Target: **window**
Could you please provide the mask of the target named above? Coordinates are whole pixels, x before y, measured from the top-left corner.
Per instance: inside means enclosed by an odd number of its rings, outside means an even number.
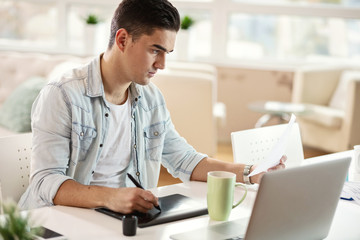
[[[208,34],[212,40],[196,39],[197,43],[190,44],[193,46],[209,44],[210,54],[206,60],[206,55],[197,54],[195,58],[205,61],[209,61],[222,64],[245,63],[262,63],[299,64],[308,61],[314,61],[334,59],[347,59],[352,60],[360,58],[360,1],[354,0],[253,0],[224,0],[202,1],[184,1],[179,0],[173,1],[180,10],[186,8],[203,9],[209,13],[210,20]]]
[[[43,2],[39,3],[24,1],[11,1],[5,0],[0,3],[0,22],[2,22],[0,29],[0,44],[9,45],[15,45],[19,47],[34,46],[41,46],[44,48],[52,48],[56,46],[57,42],[57,35],[58,27],[57,25],[58,11],[54,2]]]
[[[195,19],[195,24],[189,32],[189,40],[185,47],[176,47],[174,53],[168,57],[175,59],[179,56],[181,51],[186,53],[189,60],[226,64],[241,63],[263,63],[267,62],[285,64],[328,59],[345,59],[354,60],[360,58],[360,1],[356,0],[170,0],[178,9],[181,16],[188,15]],[[1,0],[0,5],[0,21],[7,23],[0,26],[0,49],[68,53],[82,55],[96,54],[106,49],[109,36],[110,21],[114,10],[121,0],[22,0],[18,1],[10,0]],[[89,31],[83,19],[90,13],[98,15],[102,21],[97,25],[93,39],[89,36]],[[181,38],[179,33],[177,45]]]
[[[234,14],[230,16],[228,31],[227,55],[231,58],[244,59],[276,59],[280,60],[303,59],[312,59],[324,57],[354,58],[360,56],[360,20],[352,19],[310,17],[279,15],[262,15]]]

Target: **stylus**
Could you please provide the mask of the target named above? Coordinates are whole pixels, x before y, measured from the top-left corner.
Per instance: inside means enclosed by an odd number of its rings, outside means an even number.
[[[136,186],[137,187],[143,189],[144,189],[131,174],[127,173],[127,175],[130,179]],[[161,211],[160,206],[153,206],[160,211]]]

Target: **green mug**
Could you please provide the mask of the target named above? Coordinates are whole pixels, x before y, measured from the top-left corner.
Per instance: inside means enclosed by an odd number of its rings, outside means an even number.
[[[241,183],[236,183],[236,174],[230,172],[222,171],[214,171],[208,172],[207,179],[207,201],[208,211],[209,215],[212,220],[221,221],[226,221],[229,217],[232,209],[238,206],[245,198],[247,194],[247,189],[245,185]],[[234,204],[234,193],[235,187],[237,187],[240,186],[244,188],[245,192],[242,198],[238,202]]]

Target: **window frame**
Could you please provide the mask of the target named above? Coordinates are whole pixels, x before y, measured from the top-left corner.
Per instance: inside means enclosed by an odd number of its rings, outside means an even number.
[[[238,1],[226,0],[192,1],[170,0],[179,10],[184,9],[207,11],[209,12],[212,29],[211,38],[211,55],[208,57],[195,57],[194,60],[202,62],[208,62],[219,65],[228,66],[233,66],[244,65],[240,60],[234,63],[234,59],[231,59],[226,56],[226,49],[228,38],[228,26],[229,16],[234,13],[258,14],[281,15],[292,15],[331,18],[354,19],[360,19],[360,7],[351,7],[335,4],[324,4],[284,3],[272,3],[268,1],[253,0],[249,1],[242,0]],[[57,25],[58,27],[57,44],[54,49],[47,49],[36,46],[32,47],[9,43],[5,44],[0,42],[0,50],[31,51],[36,51],[48,53],[56,53],[81,55],[81,53],[76,53],[69,47],[68,40],[68,10],[72,4],[82,5],[91,7],[96,6],[112,7],[115,9],[120,2],[117,0],[102,0],[101,2],[97,0],[24,0],[28,2],[39,3],[56,3],[58,14],[58,20]],[[264,68],[273,68],[277,66],[284,68],[292,67],[304,64],[305,60],[286,61],[282,60],[275,60],[270,62],[269,60],[248,60],[245,65]]]

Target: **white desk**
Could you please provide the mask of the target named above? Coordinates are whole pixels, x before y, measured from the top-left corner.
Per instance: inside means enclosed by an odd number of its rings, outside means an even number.
[[[84,239],[90,240],[107,239],[168,239],[171,234],[179,233],[190,230],[197,229],[210,224],[216,224],[221,223],[210,220],[208,215],[201,216],[193,218],[146,228],[138,228],[136,237],[126,237],[122,235],[122,223],[121,221],[90,209],[57,206],[45,208],[37,209],[32,212],[32,217],[45,226],[61,233],[66,236],[71,240]],[[326,239],[332,240],[345,239],[360,239],[360,206],[353,202],[340,200],[329,235]],[[184,183],[162,187],[151,191],[158,196],[163,196],[171,194],[178,193],[194,198],[202,202],[206,205],[206,183],[196,182],[191,182],[184,184]],[[238,207],[233,210],[229,220],[233,220],[250,216],[252,207],[256,196],[256,191],[249,190],[248,195],[244,202]],[[235,198],[241,196],[242,191],[239,187],[236,191]],[[321,160],[323,158],[313,158],[310,162]],[[342,154],[351,154],[350,150]]]

